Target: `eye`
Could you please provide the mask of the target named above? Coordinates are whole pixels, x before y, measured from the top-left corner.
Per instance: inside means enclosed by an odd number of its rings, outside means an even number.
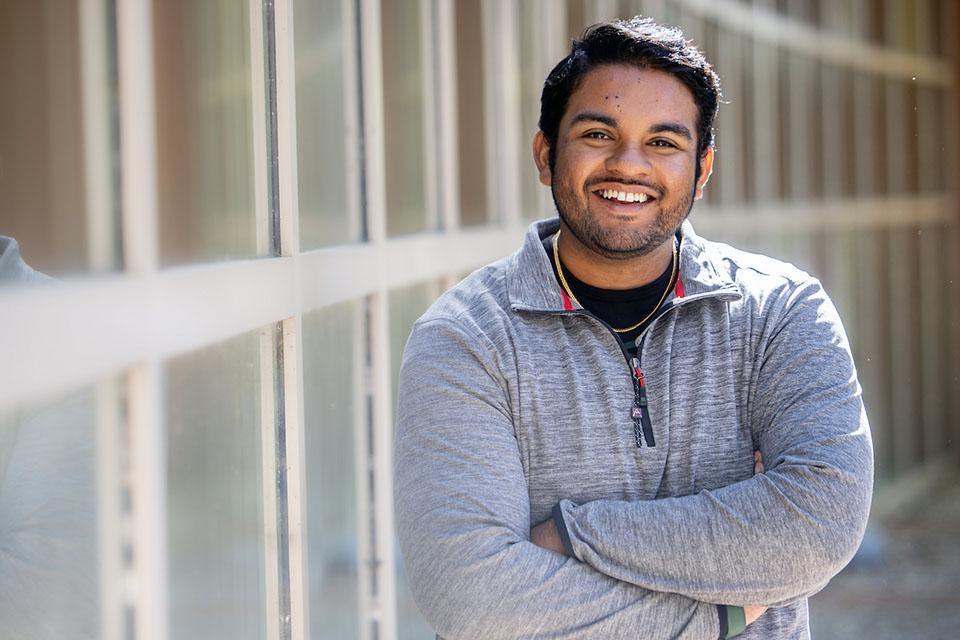
[[[597,140],[608,140],[612,138],[605,132],[597,130],[592,130],[585,133],[584,136],[585,138]]]
[[[663,148],[678,148],[676,144],[669,140],[665,139],[656,139],[651,142],[652,146]]]

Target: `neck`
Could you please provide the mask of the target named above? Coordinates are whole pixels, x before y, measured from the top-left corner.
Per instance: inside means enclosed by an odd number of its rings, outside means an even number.
[[[601,289],[616,290],[633,289],[650,283],[658,278],[668,267],[673,259],[674,241],[673,236],[647,254],[624,260],[614,260],[596,254],[581,243],[561,221],[561,232],[559,237],[558,251],[564,267],[582,282]]]

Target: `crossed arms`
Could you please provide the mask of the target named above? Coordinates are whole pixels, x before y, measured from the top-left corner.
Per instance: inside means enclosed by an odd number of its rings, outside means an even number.
[[[531,544],[529,495],[514,429],[509,389],[498,371],[509,365],[486,336],[463,322],[439,317],[419,322],[411,337],[404,358],[399,394],[395,492],[398,532],[414,598],[431,624],[444,638],[634,638],[715,640],[720,632],[716,605],[778,605],[816,592],[849,561],[863,533],[872,484],[872,454],[856,377],[835,311],[818,286],[798,289],[770,330],[750,419],[757,429],[766,472],[729,486],[684,497],[634,502],[603,499],[578,505],[562,500],[560,507],[575,559],[560,555]]]

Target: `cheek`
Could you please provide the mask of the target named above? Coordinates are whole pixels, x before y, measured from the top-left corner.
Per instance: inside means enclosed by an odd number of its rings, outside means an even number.
[[[561,180],[566,183],[575,183],[583,181],[585,178],[597,172],[597,168],[602,166],[602,161],[598,160],[595,154],[588,151],[572,151],[557,157],[556,171]]]

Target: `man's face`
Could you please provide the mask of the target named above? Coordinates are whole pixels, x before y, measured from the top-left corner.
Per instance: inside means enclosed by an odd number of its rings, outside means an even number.
[[[589,72],[572,95],[559,127],[554,167],[549,166],[549,147],[541,132],[533,142],[541,183],[550,186],[562,221],[585,248],[608,259],[627,259],[646,255],[671,238],[690,211],[694,200],[699,198],[712,168],[712,148],[699,161],[701,174],[697,180],[697,108],[690,90],[671,74],[624,65],[604,65]]]

